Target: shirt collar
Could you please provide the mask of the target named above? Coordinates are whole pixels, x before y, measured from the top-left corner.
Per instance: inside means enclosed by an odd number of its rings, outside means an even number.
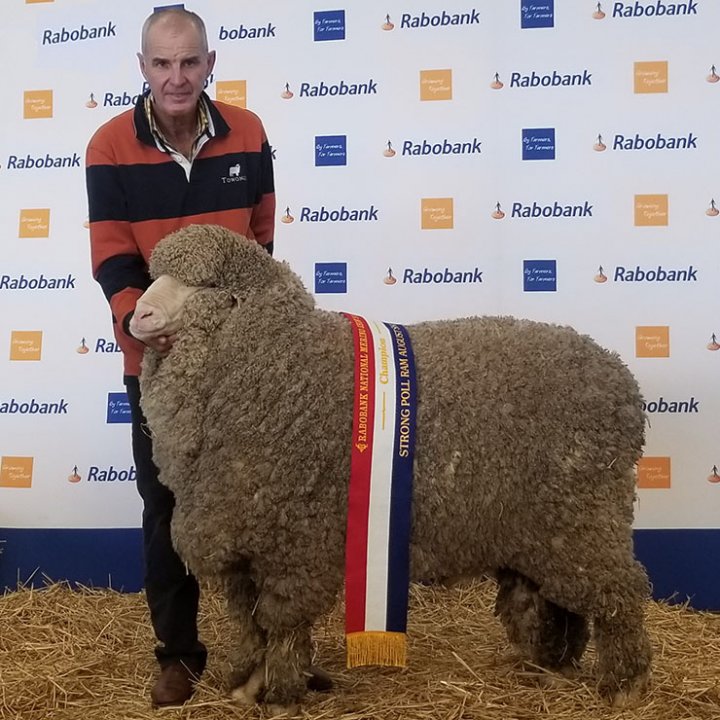
[[[198,100],[197,115],[197,129],[196,136],[191,154],[194,156],[200,142],[204,136],[211,138],[215,136],[215,130],[213,120],[206,95],[203,93]],[[148,124],[149,130],[158,148],[166,152],[174,149],[166,138],[157,124],[153,108],[153,101],[152,94],[148,92],[143,98],[143,106],[145,118]]]

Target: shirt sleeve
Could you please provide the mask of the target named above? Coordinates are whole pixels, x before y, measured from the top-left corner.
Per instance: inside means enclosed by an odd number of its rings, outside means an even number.
[[[272,151],[264,131],[262,129],[262,139],[260,169],[261,176],[258,185],[259,192],[253,207],[250,223],[250,230],[259,244],[266,246],[274,241],[276,199],[275,196]]]
[[[151,283],[146,263],[137,246],[128,217],[125,196],[121,179],[121,169],[115,160],[111,145],[96,133],[88,146],[86,154],[86,182],[88,202],[92,274],[100,285],[112,311],[115,336],[122,350],[136,352],[145,346],[127,332],[127,322],[139,297]]]

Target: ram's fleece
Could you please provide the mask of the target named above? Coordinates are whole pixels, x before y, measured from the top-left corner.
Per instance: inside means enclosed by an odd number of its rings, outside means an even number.
[[[149,265],[154,278],[167,275],[195,289],[180,295],[153,285],[138,303],[133,323],[135,334],[162,332],[169,307],[182,308],[183,328],[166,358],[147,350],[141,379],[143,406],[152,434],[161,480],[176,494],[172,536],[180,554],[197,576],[222,579],[238,635],[234,648],[232,683],[241,703],[262,699],[275,708],[294,710],[302,697],[311,656],[311,624],[331,608],[342,590],[353,404],[353,344],[350,322],[337,313],[319,310],[297,276],[253,242],[216,226],[191,226],[160,241]],[[582,657],[590,621],[594,622],[599,690],[617,704],[642,694],[650,674],[651,650],[643,625],[643,606],[649,590],[645,572],[633,557],[632,529],[635,469],[644,441],[644,419],[637,382],[620,359],[573,329],[506,317],[475,317],[409,325],[419,382],[411,557],[411,578],[428,582],[488,572],[498,578],[497,612],[510,637],[536,664],[568,671]]]

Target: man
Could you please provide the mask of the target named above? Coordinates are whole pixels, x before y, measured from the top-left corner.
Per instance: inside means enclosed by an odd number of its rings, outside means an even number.
[[[142,52],[138,54],[140,68],[149,88],[139,99],[135,107],[106,122],[93,136],[87,148],[86,165],[92,269],[111,307],[115,336],[124,356],[124,376],[132,417],[132,440],[138,490],[143,500],[143,530],[146,592],[153,628],[160,643],[155,652],[162,670],[150,694],[155,706],[180,705],[191,696],[195,683],[205,667],[207,651],[198,638],[197,623],[199,588],[172,547],[170,529],[174,497],[160,482],[152,457],[152,445],[140,406],[139,375],[144,345],[130,335],[129,324],[138,298],[149,285],[148,260],[156,243],[170,232],[193,223],[220,224],[257,241],[272,253],[275,204],[271,151],[260,119],[249,111],[213,101],[202,91],[215,63],[215,51],[208,51],[206,30],[201,17],[178,7],[152,13],[142,27]],[[162,353],[169,351],[174,338],[161,336],[145,340],[147,345]],[[314,689],[328,689],[332,681],[319,669],[307,683]]]

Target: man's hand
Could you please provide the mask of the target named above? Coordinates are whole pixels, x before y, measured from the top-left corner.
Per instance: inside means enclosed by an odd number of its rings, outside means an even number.
[[[166,336],[162,334],[162,336],[145,338],[142,342],[146,345],[162,355],[168,354],[177,338],[177,335]]]

